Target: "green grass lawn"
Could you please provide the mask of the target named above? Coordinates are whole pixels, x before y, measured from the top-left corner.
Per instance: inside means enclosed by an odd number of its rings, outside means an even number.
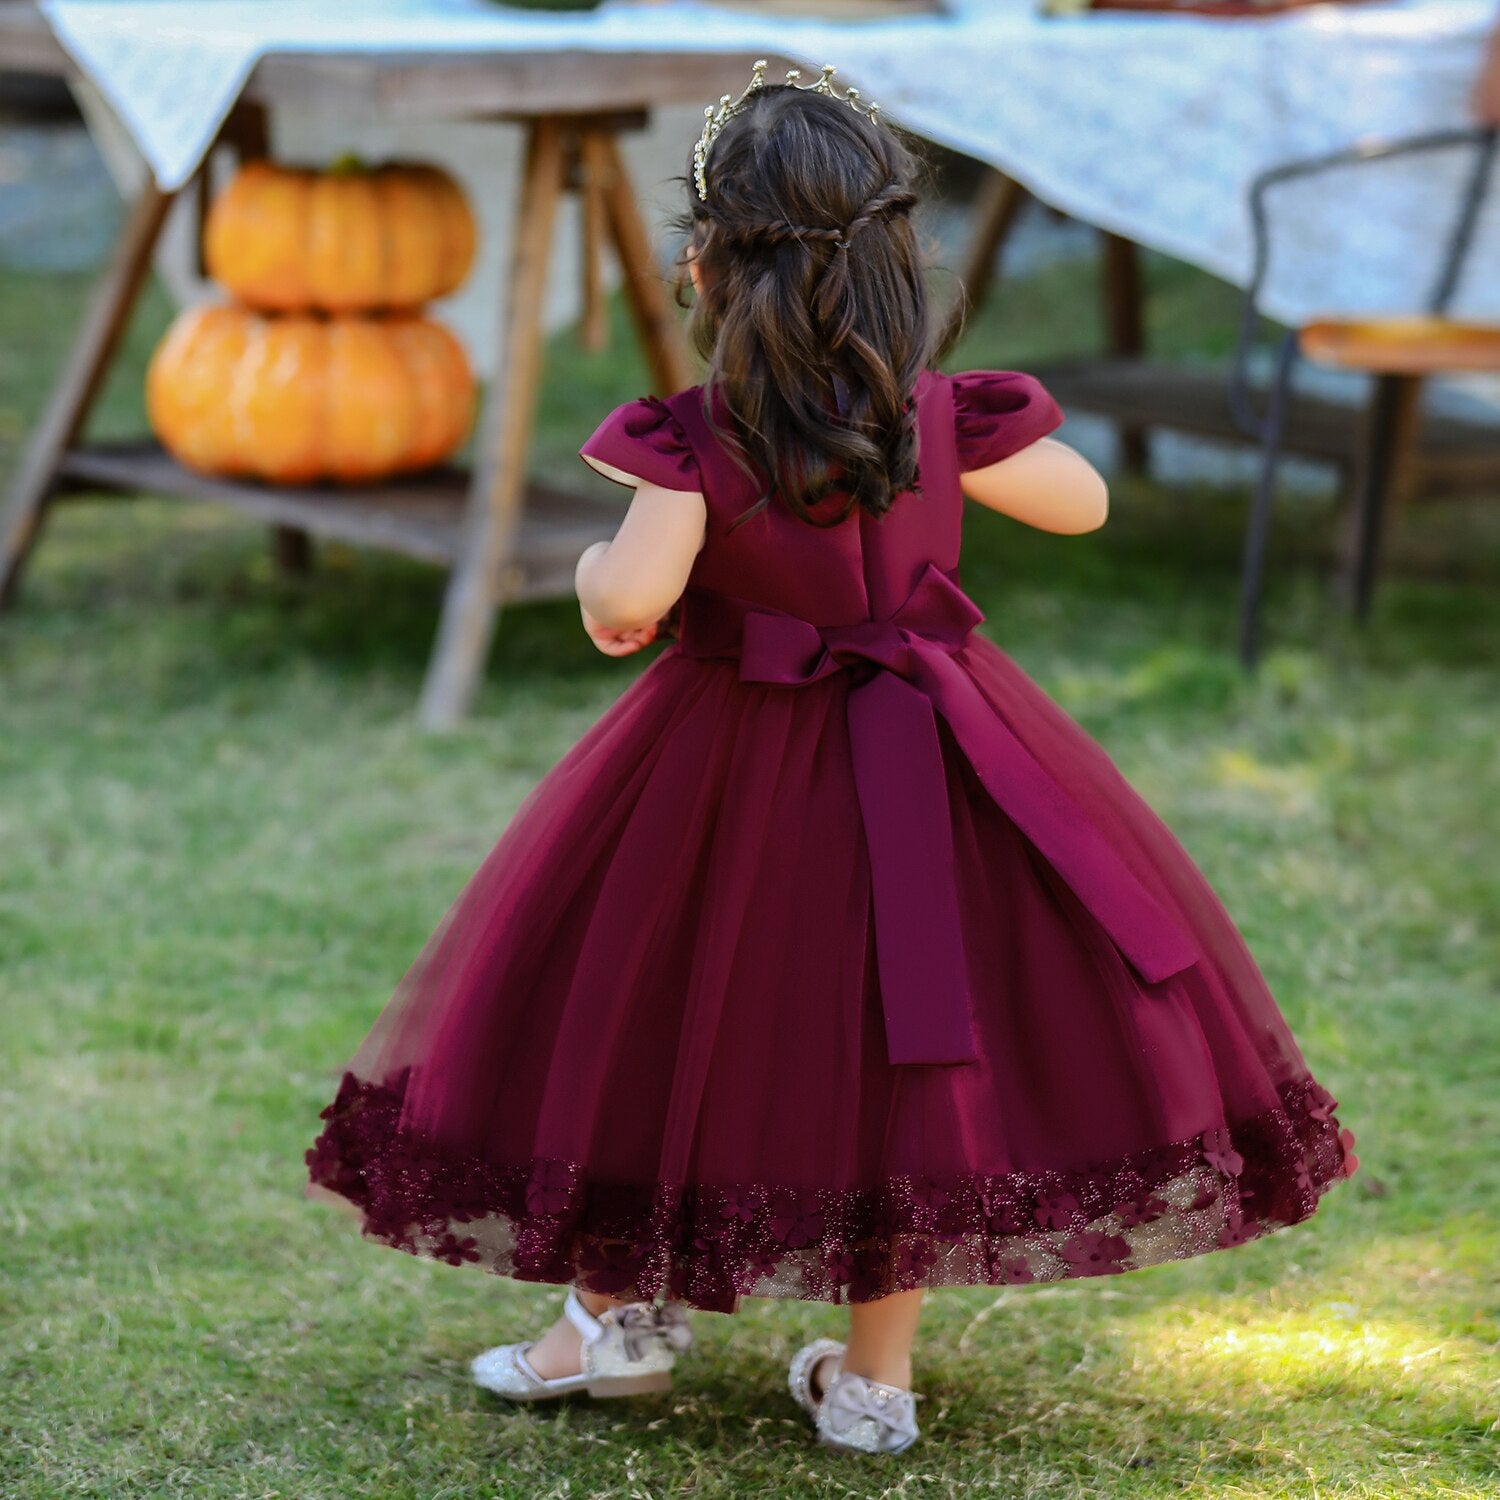
[[[1497,1012],[1500,807],[1500,538],[1492,496],[1413,512],[1366,634],[1349,627],[1323,583],[1332,498],[1298,502],[1277,542],[1264,671],[1245,681],[1230,655],[1242,493],[1122,483],[1109,526],[1086,538],[1044,537],[975,508],[964,579],[989,617],[984,628],[1097,736],[1193,851],[1243,928],[1313,1065],[1358,1136],[1362,1168],[1308,1224],[1234,1251],[1126,1276],[1032,1288],[946,1290],[928,1298],[916,1367],[924,1441],[881,1467],[818,1451],[782,1384],[789,1352],[843,1317],[826,1305],[751,1300],[740,1318],[698,1314],[699,1349],[669,1398],[512,1411],[469,1387],[465,1364],[478,1347],[532,1334],[555,1314],[557,1292],[415,1260],[363,1241],[345,1218],[302,1199],[303,1157],[343,1062],[526,791],[641,668],[593,653],[566,602],[505,616],[477,714],[458,734],[424,738],[410,720],[441,593],[435,570],[330,546],[306,580],[276,575],[262,530],[210,508],[84,500],[54,513],[16,612],[0,623],[0,982],[4,1003],[0,1183],[0,1493],[7,1497],[606,1497],[731,1496],[1474,1497],[1497,1494]],[[0,444],[15,443],[60,356],[80,282],[0,276]],[[1071,345],[1088,347],[1092,291],[1073,267],[1013,288],[975,324],[957,363],[1012,366]],[[573,449],[610,404],[644,387],[629,355],[582,356],[562,338],[550,363],[536,467],[582,481]],[[1232,302],[1211,280],[1153,259],[1157,340],[1181,354],[1222,351]],[[140,364],[163,316],[159,298],[144,310],[100,426],[124,432],[138,420]]]

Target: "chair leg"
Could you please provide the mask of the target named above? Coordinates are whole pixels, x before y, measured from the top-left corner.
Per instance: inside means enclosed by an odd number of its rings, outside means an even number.
[[[1286,336],[1279,351],[1262,434],[1262,463],[1257,486],[1251,502],[1242,557],[1240,608],[1239,658],[1246,671],[1254,669],[1260,653],[1260,613],[1271,520],[1289,396],[1291,375],[1297,352],[1296,334]]]
[[[1352,524],[1353,553],[1350,561],[1348,585],[1353,616],[1362,624],[1368,621],[1392,499],[1402,494],[1409,472],[1420,411],[1421,378],[1401,375],[1377,376],[1370,406]]]

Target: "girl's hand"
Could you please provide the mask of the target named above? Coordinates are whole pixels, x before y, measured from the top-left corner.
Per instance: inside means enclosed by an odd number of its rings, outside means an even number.
[[[580,607],[584,629],[589,637],[600,651],[612,656],[624,656],[639,650],[653,641],[657,636],[660,622],[654,622],[645,626],[622,630],[605,625],[590,615],[586,608]]]

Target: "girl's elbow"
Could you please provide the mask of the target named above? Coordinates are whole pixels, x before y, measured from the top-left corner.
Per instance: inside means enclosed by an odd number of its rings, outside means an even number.
[[[665,611],[666,606],[658,607],[656,601],[628,588],[595,587],[579,590],[580,602],[592,617],[611,629],[626,630],[642,628],[658,620]]]
[[[1084,486],[1077,506],[1075,531],[1079,534],[1087,533],[1102,528],[1108,519],[1109,507],[1109,491],[1104,479],[1095,472],[1091,475],[1092,482]]]

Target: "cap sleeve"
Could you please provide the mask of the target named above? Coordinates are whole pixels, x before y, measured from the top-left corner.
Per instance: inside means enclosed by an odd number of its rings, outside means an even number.
[[[1060,407],[1037,379],[1021,372],[969,371],[951,377],[955,414],[955,435],[960,472],[970,472],[1003,460],[1055,430],[1064,421]]]
[[[645,397],[618,407],[600,425],[579,451],[581,457],[592,466],[600,463],[620,472],[606,476],[622,483],[645,482],[671,490],[701,492],[702,484],[692,446],[667,404],[658,397]]]

